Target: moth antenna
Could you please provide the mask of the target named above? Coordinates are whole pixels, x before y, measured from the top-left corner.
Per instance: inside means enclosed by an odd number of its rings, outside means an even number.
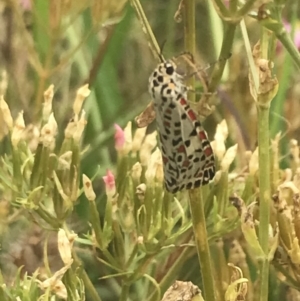
[[[165,62],[166,61],[163,56],[163,49],[166,43],[166,40],[164,40],[161,45],[160,48],[160,53],[158,55],[161,62]]]
[[[205,66],[199,67],[195,66],[195,71],[189,74],[185,75],[185,79],[187,79],[193,76],[198,74],[198,72],[206,71],[206,70],[210,68],[216,64],[229,59],[230,58],[232,54],[230,52],[229,55],[227,57],[221,58],[213,62],[209,63]],[[193,63],[195,62],[191,60],[192,64]]]
[[[188,60],[189,59],[193,64],[194,62],[194,57],[192,53],[188,51],[184,51],[178,55],[172,58],[176,60],[177,59],[181,57],[182,56],[189,56]]]
[[[205,70],[215,65],[216,64],[227,60],[231,57],[232,53],[229,53],[228,56],[224,57],[222,57],[213,62],[208,64],[208,65],[205,69]]]

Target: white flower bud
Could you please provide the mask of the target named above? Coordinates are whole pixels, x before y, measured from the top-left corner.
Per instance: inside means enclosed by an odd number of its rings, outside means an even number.
[[[19,142],[23,137],[24,132],[25,128],[25,124],[23,116],[23,111],[21,111],[18,115],[18,116],[15,121],[12,132],[11,141],[12,139],[12,144],[15,148],[17,146]]]
[[[54,147],[55,137],[57,133],[57,124],[55,119],[53,113],[51,113],[48,121],[43,127],[41,130],[40,140],[46,148],[47,147]]]
[[[148,159],[149,162],[147,170],[145,174],[145,176],[148,185],[153,183],[154,180],[158,180],[157,181],[162,183],[163,179],[163,175],[162,158],[161,153],[159,148],[155,148],[157,149],[151,154],[150,159]]]
[[[72,262],[72,249],[75,238],[76,240],[77,235],[73,233],[68,236],[67,235],[64,229],[59,229],[58,234],[58,250],[60,254],[61,258],[65,265],[65,266]]]
[[[125,142],[123,147],[122,152],[123,155],[127,155],[132,149],[132,123],[130,122],[129,121],[124,129]]]
[[[42,114],[43,116],[43,120],[46,121],[49,117],[52,111],[52,102],[54,94],[54,85],[50,85],[48,89],[44,92],[44,97],[43,110]]]
[[[73,139],[77,142],[79,142],[82,136],[82,134],[84,130],[87,123],[85,116],[86,114],[84,110],[83,109],[80,118],[76,123],[77,126],[76,129],[73,134]]]
[[[147,166],[151,155],[152,150],[154,149],[157,144],[157,138],[156,140],[157,133],[155,130],[154,132],[146,136],[144,141],[141,146],[139,154],[140,159],[142,166]]]
[[[89,201],[94,201],[96,199],[96,195],[93,189],[91,180],[84,174],[82,176],[83,182],[83,186],[85,195]]]
[[[137,162],[132,166],[131,173],[131,177],[136,181],[140,181],[141,176],[142,172],[142,167],[140,163],[138,162]]]
[[[143,183],[139,185],[136,188],[136,194],[139,200],[142,201],[144,200],[146,189],[146,184]]]
[[[77,116],[79,115],[84,101],[86,97],[88,97],[90,93],[90,91],[88,87],[88,84],[86,84],[78,89],[77,92],[75,100],[73,105],[73,109],[75,116]]]
[[[133,153],[137,153],[140,149],[143,141],[144,140],[147,128],[145,127],[143,128],[138,128],[135,132],[132,143],[132,151]]]
[[[10,130],[13,128],[13,119],[11,115],[11,112],[8,106],[3,97],[3,95],[0,95],[0,109],[5,123]]]
[[[228,149],[225,154],[221,162],[221,169],[224,171],[228,171],[231,164],[234,160],[236,156],[237,152],[237,144]]]

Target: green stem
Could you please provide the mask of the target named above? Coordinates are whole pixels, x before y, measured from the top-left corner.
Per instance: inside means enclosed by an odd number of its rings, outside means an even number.
[[[225,213],[229,195],[228,181],[229,182],[228,176],[228,172],[226,171],[222,171],[221,176],[219,183],[219,188],[216,193],[216,196],[218,201],[219,207],[218,205],[219,209],[218,214],[219,212],[220,216],[223,216],[227,213]]]
[[[278,32],[274,32],[276,36],[284,46],[292,58],[297,67],[300,68],[300,57],[299,52],[289,35],[285,29],[282,29],[282,30]]]
[[[140,2],[139,0],[131,0],[130,2],[137,14],[137,16],[142,25],[143,26],[150,44],[150,48],[153,53],[154,57],[156,57],[160,62],[162,57],[163,59],[160,48],[156,40],[150,25],[144,12]]]
[[[200,266],[200,270],[202,278],[205,300],[210,301],[215,301],[216,299],[214,288],[213,275],[212,267],[211,266],[210,253],[207,236],[204,206],[200,189],[193,190],[189,190],[190,202],[190,207],[195,239]],[[196,45],[195,38],[196,37],[195,30],[195,0],[186,0],[184,8],[185,16],[184,20],[185,24],[185,42],[186,50],[190,52],[194,57]],[[193,90],[195,86],[195,79],[191,77],[188,83]],[[195,95],[189,95],[189,101],[195,101]],[[223,65],[222,72],[223,72],[224,67]]]
[[[253,8],[253,4],[257,1],[255,0],[248,0],[250,1],[246,1],[244,5],[239,9],[236,15],[237,20],[238,18],[242,18],[246,16],[249,11]]]
[[[82,267],[81,276],[81,277],[84,283],[85,289],[88,294],[90,298],[89,300],[96,301],[102,301],[100,297],[90,279],[85,270]],[[82,264],[78,257],[77,258],[76,252],[72,251],[72,256],[77,267],[78,266],[82,266]]]
[[[202,194],[200,189],[194,189],[189,191],[190,201],[190,207],[195,238],[195,242],[199,259],[202,278],[204,294],[206,301],[215,301],[216,299],[214,284],[213,273],[211,263],[211,259],[210,252],[207,235],[205,218],[204,205],[203,207],[204,201],[202,198]]]
[[[165,291],[169,288],[176,278],[176,275],[178,275],[182,267],[186,261],[191,255],[191,248],[187,247],[182,252],[170,266],[170,268],[168,269],[159,283],[159,287],[161,291]],[[154,301],[158,299],[157,296],[158,291],[156,290],[151,293],[151,294],[147,300],[148,301]]]
[[[215,65],[211,78],[209,87],[208,92],[215,92],[216,89],[221,79],[226,62],[225,58],[226,58],[230,55],[236,27],[236,24],[227,24],[227,27],[224,35],[223,42],[221,50],[219,57],[220,58],[220,62],[219,63]]]
[[[130,285],[129,284],[124,282],[122,285],[122,289],[120,299],[120,301],[126,301],[128,300],[129,292]]]
[[[186,50],[194,57],[195,56],[196,42],[195,21],[195,0],[185,0],[184,9],[184,28],[185,46]],[[193,76],[188,79],[187,84],[190,87],[194,90],[195,86],[195,80],[194,76]],[[189,93],[188,97],[190,102],[195,102],[196,97],[195,93]]]
[[[269,230],[270,210],[270,164],[269,141],[269,106],[264,105],[260,105],[258,100],[258,134],[259,156],[259,195],[260,199],[259,218],[259,241],[262,248],[265,254],[265,258],[262,263],[261,266],[260,299],[261,301],[268,300],[268,289],[269,267],[269,263],[267,258],[268,250],[268,244],[269,238],[268,234]]]
[[[230,19],[230,14],[227,8],[222,0],[213,0],[210,2],[212,2],[214,6],[216,11],[220,17],[220,18],[225,19]]]
[[[260,273],[261,271],[260,286],[260,290],[259,301],[264,301],[268,300],[268,296],[269,278],[269,262],[267,258],[261,262]]]
[[[16,147],[12,145],[13,164],[13,180],[15,185],[14,190],[15,191],[23,192],[22,191],[22,186],[23,182],[22,179],[21,166],[21,162],[20,155],[17,145]]]
[[[268,259],[269,245],[269,233],[270,211],[271,188],[270,177],[270,134],[269,124],[270,104],[271,99],[268,101],[266,95],[258,94],[257,102],[258,118],[258,136],[259,158],[259,236],[259,243],[265,255],[260,264],[260,301],[268,300],[269,274],[269,263]],[[261,54],[263,58],[268,58],[268,34],[267,30],[263,28],[261,34],[260,44],[261,46]]]

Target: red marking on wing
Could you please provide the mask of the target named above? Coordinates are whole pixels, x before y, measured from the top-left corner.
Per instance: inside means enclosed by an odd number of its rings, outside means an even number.
[[[187,113],[188,113],[189,118],[193,121],[196,121],[197,119],[195,114],[193,110],[191,109],[189,109]]]
[[[165,112],[167,115],[171,115],[172,114],[172,110],[169,108],[165,110]]]
[[[177,152],[182,153],[186,152],[185,148],[183,144],[182,144],[177,148]]]
[[[213,152],[212,153],[212,148],[210,147],[208,147],[204,149],[204,152],[206,156],[210,156]]]
[[[203,173],[201,169],[199,172],[194,175],[194,177],[198,178],[202,178],[203,177]]]
[[[162,156],[162,160],[164,164],[168,163],[168,158],[164,156]]]
[[[202,140],[208,140],[207,137],[206,133],[204,131],[200,131],[198,134],[198,135],[201,141]]]
[[[182,165],[184,167],[188,167],[190,165],[190,161],[189,160],[185,160]]]
[[[170,123],[168,121],[164,121],[164,126],[166,127],[170,127]]]
[[[187,101],[183,98],[180,99],[180,104],[184,106],[187,105]]]

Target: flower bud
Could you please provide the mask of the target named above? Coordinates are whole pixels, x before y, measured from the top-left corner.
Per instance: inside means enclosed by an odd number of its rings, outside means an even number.
[[[132,167],[131,172],[131,176],[135,181],[139,182],[141,177],[142,171],[142,167],[140,163],[138,162],[136,162]]]
[[[125,144],[125,135],[124,131],[118,124],[114,124],[115,129],[115,133],[114,137],[115,141],[115,149],[118,151],[122,150]]]
[[[52,111],[52,102],[54,94],[54,85],[50,85],[48,89],[44,92],[44,98],[43,109],[42,116],[43,114],[43,119],[44,121],[48,120],[49,117]]]
[[[125,142],[125,143],[123,147],[122,153],[123,155],[127,155],[132,149],[132,123],[130,122],[128,122],[124,130]]]
[[[19,142],[23,137],[23,135],[25,128],[25,124],[23,116],[23,111],[21,111],[18,115],[18,117],[16,118],[12,132],[11,141],[12,139],[12,145],[16,148]]]
[[[53,114],[52,112],[47,123],[45,124],[41,130],[40,140],[46,148],[47,147],[53,147],[55,141],[55,137],[57,133],[57,124]]]
[[[93,189],[91,180],[84,174],[82,176],[84,192],[86,197],[89,201],[94,201],[96,199],[96,195]]]
[[[152,150],[154,149],[157,144],[157,138],[156,140],[157,133],[155,130],[154,132],[146,136],[144,141],[141,146],[139,154],[141,164],[143,165],[141,166],[147,166],[151,155]]]
[[[221,169],[224,171],[228,171],[231,164],[235,158],[237,153],[237,144],[228,149],[223,158],[221,162]]]
[[[106,191],[106,195],[112,197],[116,194],[115,178],[113,174],[110,170],[107,170],[106,176],[103,176],[103,180],[105,184]]]
[[[82,136],[82,134],[84,130],[87,123],[85,116],[86,114],[84,110],[82,110],[80,117],[80,118],[76,123],[76,128],[73,134],[73,140],[79,143]]]
[[[10,110],[8,106],[3,97],[3,95],[1,95],[0,98],[0,109],[5,123],[7,127],[11,130],[13,127],[13,118],[12,118]]]
[[[146,184],[143,183],[139,185],[136,188],[136,194],[139,200],[142,201],[144,200],[146,189]]]
[[[149,186],[149,184],[151,185],[155,180],[160,183],[164,182],[163,181],[163,173],[162,158],[161,153],[159,148],[155,148],[157,149],[151,154],[147,170],[146,169],[145,177]]]
[[[88,87],[88,84],[86,84],[78,89],[77,92],[75,100],[73,105],[73,109],[75,116],[78,116],[82,108],[83,103],[86,97],[88,97],[90,93],[90,91]]]
[[[58,250],[60,254],[61,258],[65,265],[65,266],[69,264],[72,262],[72,249],[74,241],[77,237],[77,235],[73,233],[67,236],[67,235],[64,229],[59,229],[58,234]]]
[[[147,128],[138,128],[135,132],[133,139],[132,146],[132,152],[135,154],[140,151],[141,146],[145,137],[146,132]]]

